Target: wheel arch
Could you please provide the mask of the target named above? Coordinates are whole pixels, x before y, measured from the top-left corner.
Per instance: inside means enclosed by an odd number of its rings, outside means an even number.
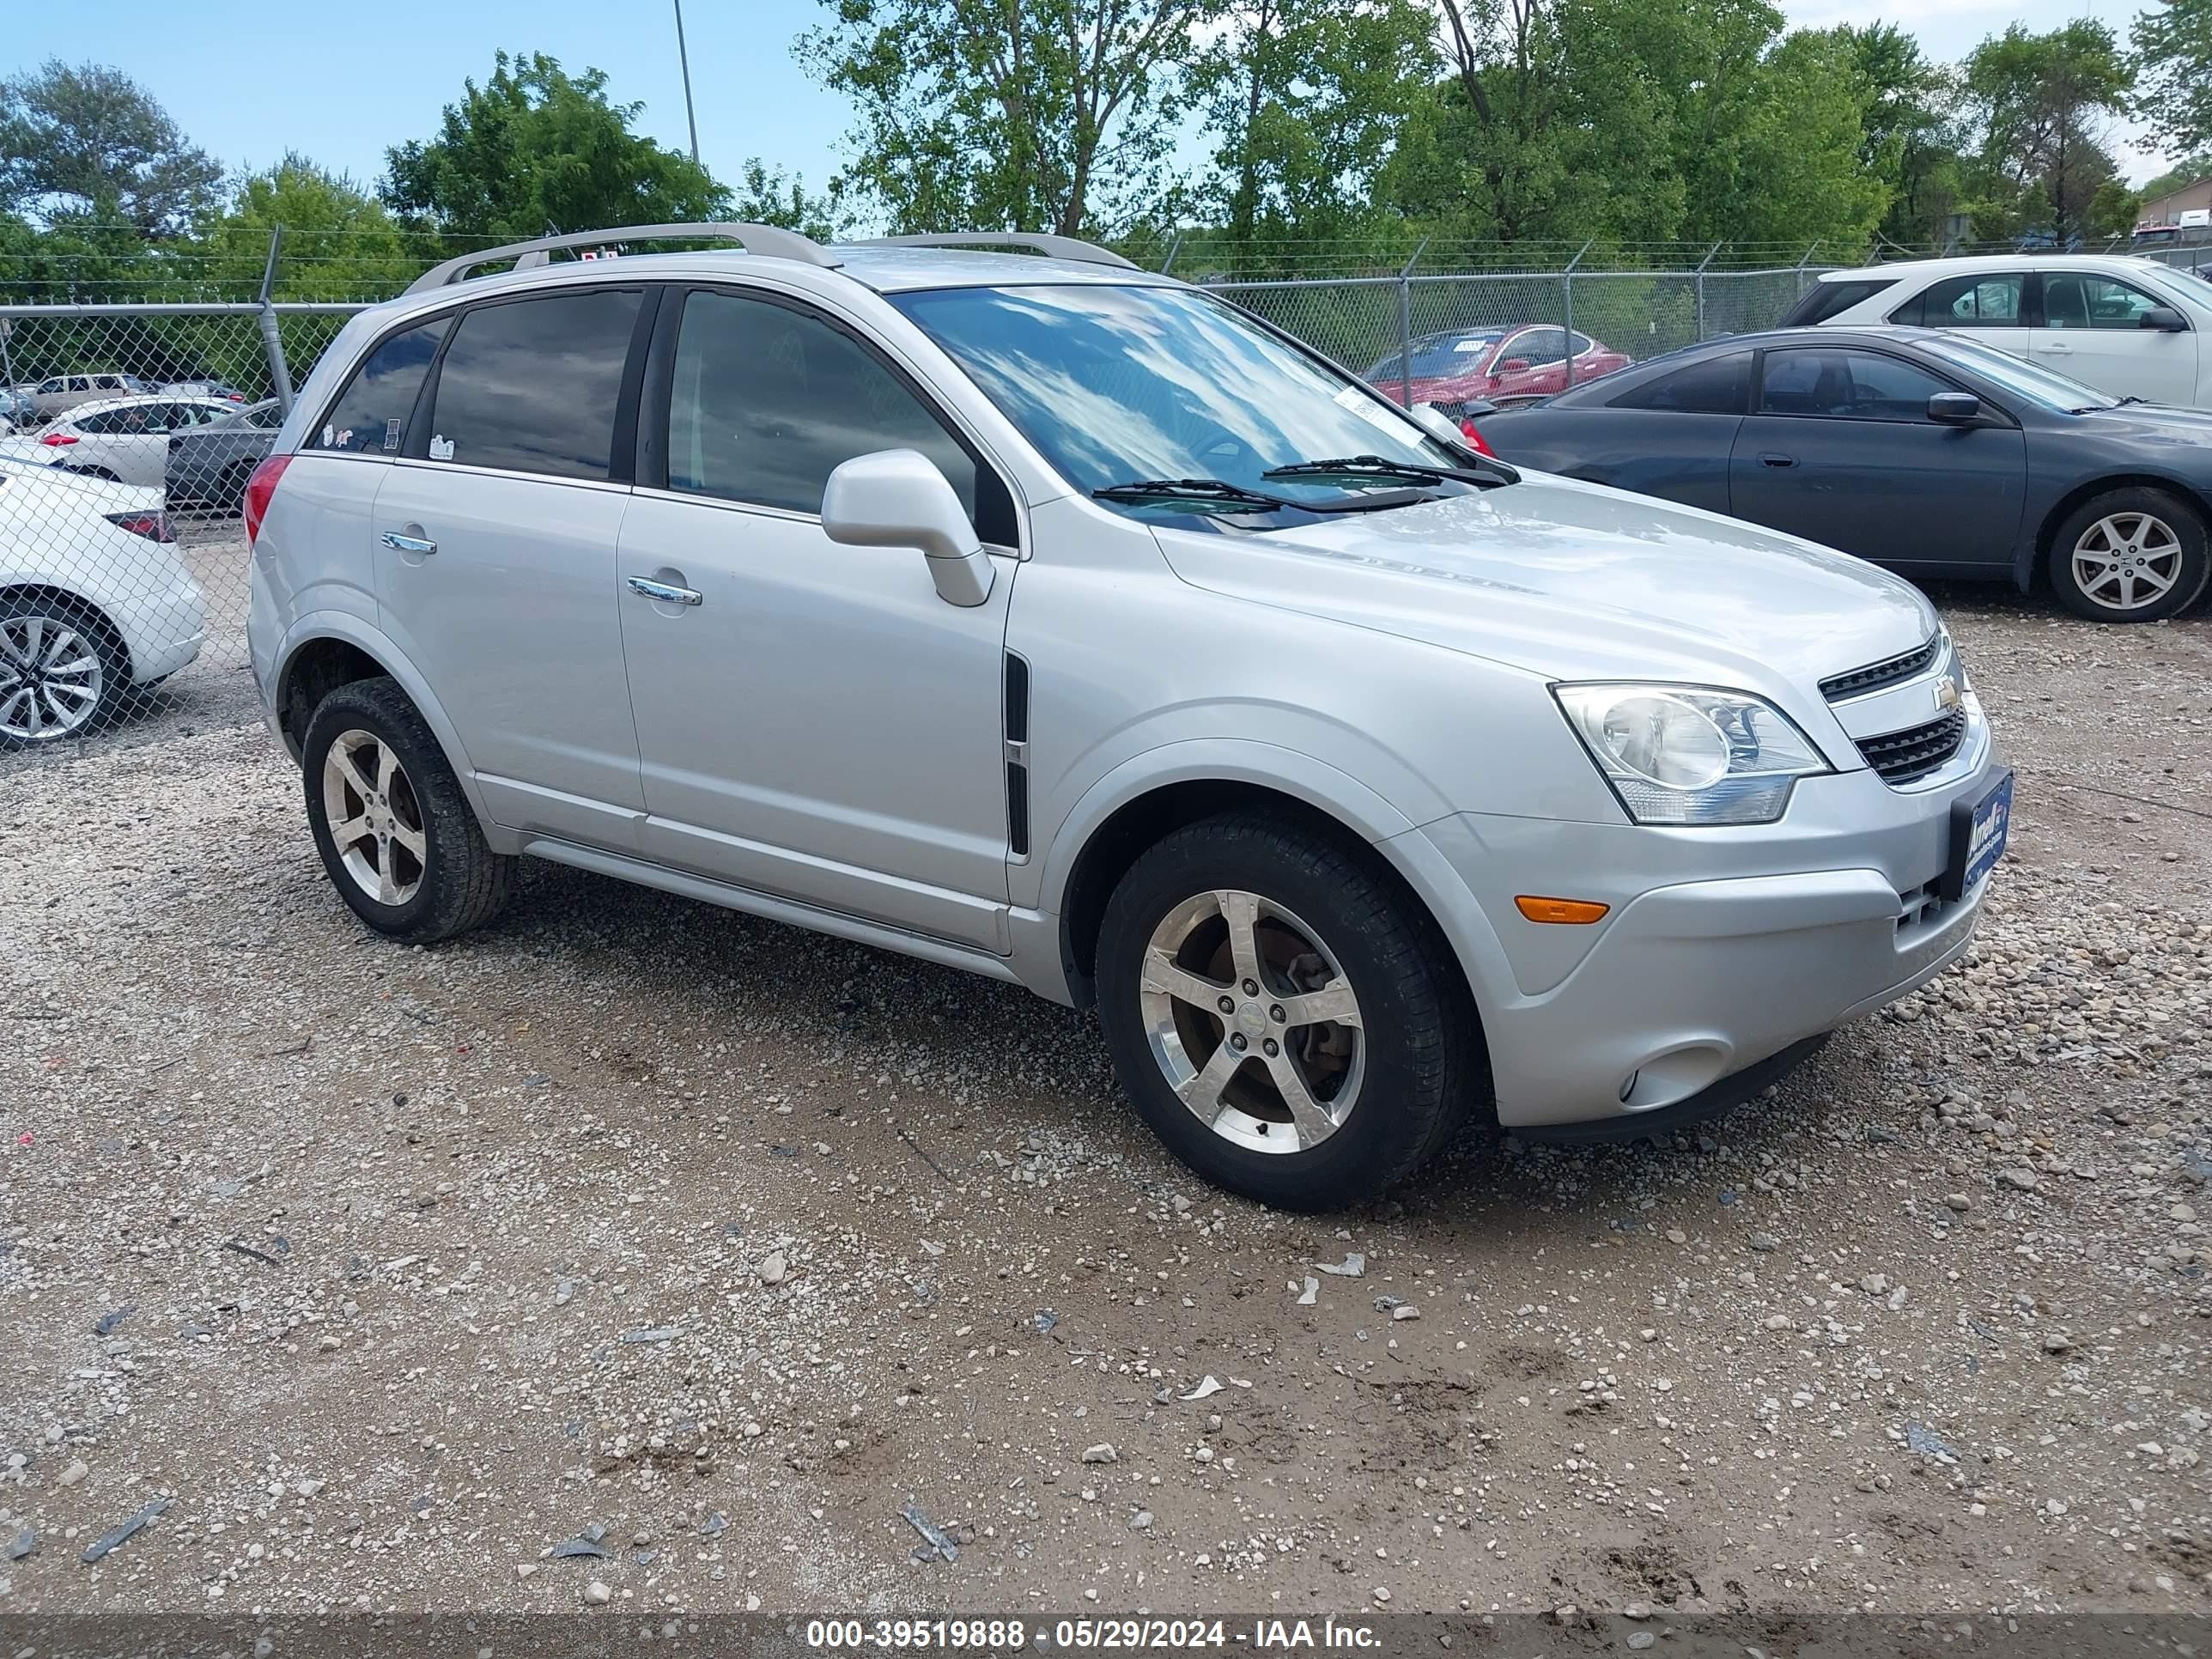
[[[512,833],[500,830],[488,812],[459,733],[424,679],[392,641],[358,617],[332,611],[304,617],[295,623],[280,650],[270,683],[271,723],[295,763],[301,759],[302,743],[315,706],[337,686],[367,678],[385,677],[394,680],[424,719],[459,781],[481,827],[497,852],[514,852]]]
[[[70,606],[85,614],[88,624],[97,630],[122,661],[126,685],[136,685],[137,669],[127,636],[100,604],[79,591],[46,580],[0,578],[0,605],[23,598],[37,599]]]
[[[2148,471],[2128,471],[2099,476],[2073,486],[2047,509],[2025,555],[2025,569],[2017,572],[2023,591],[2047,592],[2051,585],[2050,562],[2058,528],[2069,516],[2100,495],[2124,489],[2154,489],[2177,496],[2191,507],[2212,526],[2212,501],[2203,490],[2181,480]]]
[[[1054,840],[1043,895],[1068,998],[1079,1008],[1095,1006],[1095,957],[1107,902],[1121,877],[1144,852],[1176,830],[1227,811],[1265,811],[1291,818],[1334,841],[1387,884],[1407,906],[1434,926],[1455,971],[1455,991],[1480,1031],[1485,1001],[1468,960],[1471,946],[1456,908],[1438,902],[1434,872],[1410,855],[1424,840],[1404,833],[1415,827],[1359,783],[1306,757],[1279,751],[1288,766],[1250,757],[1237,765],[1216,754],[1207,766],[1195,754],[1118,788],[1109,787],[1129,766],[1095,785]],[[1212,750],[1216,745],[1192,744],[1175,748]]]

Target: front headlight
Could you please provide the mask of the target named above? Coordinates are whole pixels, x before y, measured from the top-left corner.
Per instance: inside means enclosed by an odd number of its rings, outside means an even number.
[[[1571,724],[1634,822],[1649,825],[1716,825],[1769,823],[1782,817],[1796,779],[1831,770],[1806,736],[1773,705],[1748,693],[1665,684],[1559,684],[1553,689]]]

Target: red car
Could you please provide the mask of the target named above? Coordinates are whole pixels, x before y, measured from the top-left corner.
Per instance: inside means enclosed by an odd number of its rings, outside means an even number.
[[[1419,336],[1411,342],[1411,402],[1428,402],[1455,415],[1455,405],[1480,401],[1500,406],[1532,401],[1568,388],[1567,330],[1551,325],[1525,325],[1500,328],[1449,330]],[[1579,385],[1631,366],[1632,359],[1577,331],[1574,335],[1573,383]],[[1394,352],[1371,367],[1364,378],[1391,399],[1403,401],[1404,377],[1400,353]]]

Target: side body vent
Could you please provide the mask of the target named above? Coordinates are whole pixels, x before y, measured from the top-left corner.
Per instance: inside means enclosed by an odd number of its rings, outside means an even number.
[[[1010,652],[1005,657],[1004,727],[1008,842],[1011,857],[1025,860],[1030,851],[1030,824],[1027,752],[1030,722],[1030,670],[1025,659]]]

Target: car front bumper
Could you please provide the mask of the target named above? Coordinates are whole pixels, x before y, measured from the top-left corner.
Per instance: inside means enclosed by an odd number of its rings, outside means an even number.
[[[1697,830],[1551,823],[1462,813],[1408,833],[1424,844],[1405,861],[1430,873],[1431,897],[1473,981],[1482,1012],[1500,1122],[1510,1127],[1575,1125],[1630,1134],[1638,1116],[1656,1112],[1653,1127],[1735,1075],[1900,998],[1956,962],[1972,943],[1989,884],[1986,878],[1954,902],[1937,896],[1951,854],[1952,805],[1978,800],[1999,775],[1984,726],[1959,763],[1924,787],[1893,789],[1867,770],[1803,780],[1778,824]],[[1580,927],[1528,922],[1512,904],[1519,895],[1598,900],[1612,907],[1600,923]]]

